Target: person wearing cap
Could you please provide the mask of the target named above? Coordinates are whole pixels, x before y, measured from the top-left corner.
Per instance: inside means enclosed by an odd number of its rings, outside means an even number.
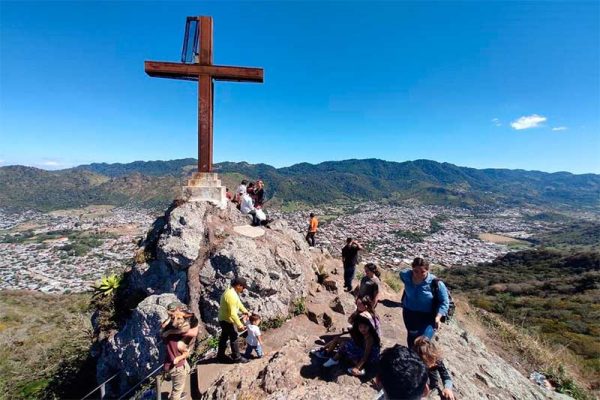
[[[241,356],[237,342],[238,332],[244,330],[244,325],[237,314],[241,312],[245,318],[249,313],[240,300],[239,295],[247,287],[247,283],[244,278],[239,277],[232,279],[231,286],[221,295],[218,319],[222,331],[219,340],[217,356],[217,360],[224,362],[230,361],[225,354],[228,340],[230,342],[231,352],[231,359],[235,362],[248,362],[248,360]]]

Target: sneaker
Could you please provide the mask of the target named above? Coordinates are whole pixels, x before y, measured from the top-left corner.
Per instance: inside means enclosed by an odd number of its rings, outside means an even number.
[[[339,362],[332,358],[329,358],[323,365],[323,367],[328,368],[339,364]]]
[[[314,349],[310,351],[310,354],[318,358],[324,359],[328,359],[329,357],[329,356],[326,351],[322,348],[317,348],[319,349]]]
[[[365,370],[363,369],[359,370],[359,373],[355,375],[352,371],[354,369],[352,368],[348,368],[347,371],[350,375],[357,376],[364,376],[365,374]]]
[[[216,357],[216,361],[220,363],[231,363],[232,361],[232,360],[229,356],[225,355],[217,355]]]
[[[233,358],[233,362],[236,363],[247,363],[250,361],[247,358],[239,356],[241,357],[234,359]]]

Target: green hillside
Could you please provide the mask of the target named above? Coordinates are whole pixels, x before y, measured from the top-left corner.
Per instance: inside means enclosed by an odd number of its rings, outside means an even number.
[[[484,205],[518,205],[527,204],[594,209],[600,208],[600,175],[591,174],[577,175],[564,172],[548,173],[534,171],[466,168],[446,163],[423,160],[398,163],[374,159],[327,162],[314,165],[303,163],[279,169],[265,164],[234,163],[228,162],[217,164],[215,168],[227,185],[233,186],[242,178],[263,179],[267,186],[267,195],[280,203],[299,202],[311,205],[350,200],[384,200],[392,202],[402,202],[408,199],[416,199],[427,204],[444,204],[470,207]],[[183,181],[194,170],[196,161],[192,158],[182,160],[137,162],[126,164],[92,164],[59,171],[47,171],[29,167],[13,166],[0,168],[0,207],[7,209],[24,209],[31,208],[46,210],[95,204],[110,204],[119,205],[131,203],[149,206],[163,206],[176,196]]]

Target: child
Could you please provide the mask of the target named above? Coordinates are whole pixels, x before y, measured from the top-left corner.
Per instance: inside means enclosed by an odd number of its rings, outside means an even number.
[[[456,400],[452,390],[453,384],[449,371],[446,368],[441,358],[440,352],[432,341],[425,336],[420,336],[415,339],[413,349],[419,356],[428,369],[429,379],[429,387],[432,392],[436,388],[440,394],[440,397],[445,400]],[[440,389],[438,386],[438,373],[441,378],[444,385],[444,389]]]
[[[259,315],[254,312],[249,318],[247,325],[247,334],[246,341],[247,345],[244,356],[246,359],[250,358],[253,350],[255,350],[258,358],[263,358],[263,344],[261,336],[261,332],[259,326],[261,319]]]
[[[350,374],[356,376],[365,376],[365,366],[375,364],[379,358],[381,344],[379,336],[375,327],[375,323],[373,317],[367,312],[363,312],[354,319],[353,327],[350,332],[351,339],[341,343],[339,350],[335,356],[326,361],[322,366],[328,368],[338,364],[342,358],[350,361],[354,367],[347,369]]]

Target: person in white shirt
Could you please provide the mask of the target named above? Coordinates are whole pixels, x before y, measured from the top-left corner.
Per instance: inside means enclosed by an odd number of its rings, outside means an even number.
[[[247,186],[248,182],[247,180],[243,180],[240,184],[236,189],[235,197],[234,198],[234,202],[238,203],[239,204],[241,203],[241,199],[243,195],[243,194],[247,192]]]
[[[247,215],[252,215],[252,226],[260,226],[260,221],[256,214],[256,210],[254,206],[252,198],[244,191],[241,198],[240,203],[240,210],[242,214]]]
[[[263,357],[263,348],[262,335],[259,326],[261,319],[258,314],[253,313],[249,318],[247,325],[247,334],[246,341],[247,345],[244,356],[248,360],[251,356],[253,351],[255,351],[259,359]]]

